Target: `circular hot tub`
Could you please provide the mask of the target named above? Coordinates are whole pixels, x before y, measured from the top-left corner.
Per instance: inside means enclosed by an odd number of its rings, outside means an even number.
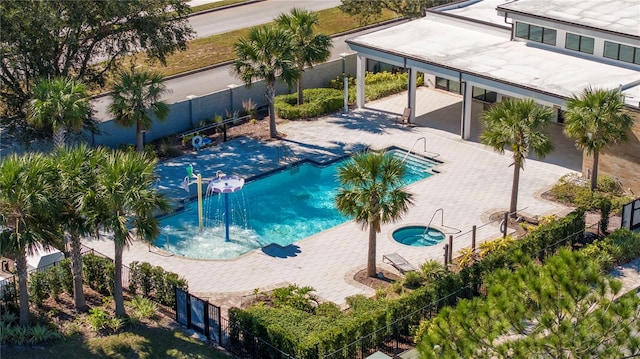
[[[392,236],[396,242],[406,245],[413,246],[431,246],[442,242],[445,238],[445,234],[436,228],[423,226],[407,226],[394,230]]]

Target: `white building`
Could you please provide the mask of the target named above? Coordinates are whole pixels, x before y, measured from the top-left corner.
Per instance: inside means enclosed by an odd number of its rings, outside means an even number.
[[[640,0],[519,0],[507,2],[503,0],[471,0],[430,9],[425,17],[386,29],[347,40],[351,49],[357,52],[357,106],[364,107],[364,74],[367,67],[367,58],[407,69],[410,73],[407,106],[411,111],[410,121],[415,120],[416,96],[416,72],[423,72],[435,87],[458,93],[463,97],[459,129],[462,139],[469,139],[473,125],[472,102],[498,102],[502,97],[529,98],[556,109],[556,121],[562,124],[562,112],[566,99],[588,87],[609,89],[620,88],[625,97],[626,104],[636,118],[640,117]],[[601,172],[620,177],[626,186],[640,191],[640,119],[636,123],[630,141],[622,151],[625,155],[624,162],[637,166],[631,173],[619,173],[615,167],[629,167],[612,162],[621,156],[615,154],[609,159],[614,168],[607,169],[607,155],[601,157]],[[582,173],[587,174],[589,158],[584,157]]]

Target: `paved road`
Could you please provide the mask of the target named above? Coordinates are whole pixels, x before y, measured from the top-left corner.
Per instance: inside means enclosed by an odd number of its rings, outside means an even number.
[[[288,12],[295,7],[303,8],[314,11],[322,10],[339,6],[342,0],[267,0],[248,5],[240,6],[218,11],[206,13],[190,17],[189,21],[191,25],[196,32],[198,37],[204,37],[271,22],[279,14]]]
[[[172,103],[184,100],[189,95],[200,96],[217,91],[226,89],[229,84],[242,84],[243,82],[235,76],[231,74],[229,65],[219,67],[185,76],[164,81],[168,87],[172,92],[163,99],[168,103]],[[350,52],[345,41],[345,40],[356,36],[378,30],[382,28],[391,26],[394,24],[389,24],[333,38],[333,46],[331,59],[336,59],[340,57],[339,53]],[[102,97],[93,101],[94,114],[94,118],[101,121],[108,120],[112,117],[105,111],[111,98],[107,97]]]

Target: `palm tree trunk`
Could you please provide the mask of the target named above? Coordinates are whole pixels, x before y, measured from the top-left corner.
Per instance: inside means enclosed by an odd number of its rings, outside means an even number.
[[[593,153],[593,162],[591,180],[590,187],[591,191],[594,191],[597,187],[598,168],[599,158],[599,154],[596,150]]]
[[[59,126],[61,127],[54,130],[53,139],[54,145],[56,148],[60,148],[64,147],[66,140],[66,130],[63,126]]]
[[[86,312],[87,308],[83,288],[83,283],[82,262],[80,238],[75,234],[71,234],[71,260],[72,264],[73,286],[73,291],[75,307],[77,312]]]
[[[140,120],[139,119],[136,123],[136,149],[139,153],[144,151],[143,137],[143,131],[142,124]]]
[[[302,80],[304,68],[299,68],[299,76],[297,80],[297,96],[298,94],[297,103],[298,105],[302,105],[303,103],[303,95]]]
[[[367,272],[368,277],[374,277],[377,275],[376,266],[376,230],[374,224],[369,224],[369,242],[368,249]]]
[[[514,170],[512,187],[511,198],[510,210],[509,210],[511,218],[517,218],[517,212],[516,214],[517,209],[518,191],[519,185],[520,163],[514,163]]]
[[[274,103],[275,99],[275,83],[269,82],[266,85],[266,92],[269,108],[269,118],[270,138],[277,138],[277,133],[275,115]]]
[[[21,326],[26,326],[30,325],[30,313],[29,309],[28,286],[27,260],[24,251],[16,256],[16,269],[18,278],[19,300],[19,322]]]
[[[118,238],[114,238],[115,245],[114,274],[114,291],[115,313],[116,317],[124,317],[126,314],[124,306],[123,290],[122,283],[122,265],[123,245]]]

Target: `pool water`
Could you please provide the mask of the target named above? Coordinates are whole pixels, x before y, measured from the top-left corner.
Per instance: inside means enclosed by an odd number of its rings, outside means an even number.
[[[392,235],[393,239],[399,243],[411,246],[431,246],[442,242],[445,238],[445,234],[441,231],[432,227],[420,226],[409,226],[405,227],[402,227],[394,231]]]
[[[222,195],[208,196],[203,201],[205,228],[202,232],[198,228],[197,202],[190,202],[185,206],[185,210],[162,219],[160,223],[162,234],[154,244],[162,249],[181,255],[193,258],[214,259],[230,259],[250,251],[273,243],[285,246],[350,220],[338,212],[333,202],[339,186],[336,175],[338,169],[348,158],[325,166],[321,166],[307,162],[246,183],[242,190],[228,195],[231,210],[230,242],[224,242],[224,226],[221,219],[224,211],[224,199]],[[434,174],[430,169],[439,163],[421,157],[410,155],[406,160],[407,173],[404,179],[407,185],[426,178]],[[390,153],[402,159],[405,155],[405,151],[391,150]]]

